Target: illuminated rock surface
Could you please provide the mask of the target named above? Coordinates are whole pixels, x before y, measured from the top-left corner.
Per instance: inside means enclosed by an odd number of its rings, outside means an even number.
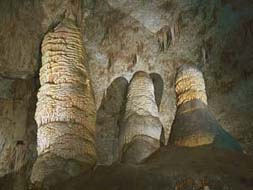
[[[89,62],[90,78],[95,96],[98,119],[96,125],[98,130],[95,134],[100,138],[96,140],[100,164],[110,164],[117,160],[117,142],[119,138],[118,129],[121,118],[120,104],[125,101],[124,96],[125,82],[118,86],[115,91],[120,91],[110,96],[108,92],[112,83],[119,77],[123,77],[129,82],[135,72],[142,70],[149,74],[156,73],[162,78],[161,82],[154,82],[157,93],[155,97],[158,105],[159,116],[163,129],[166,143],[168,140],[177,109],[177,103],[175,91],[175,75],[179,66],[184,63],[194,63],[203,73],[206,84],[206,91],[208,99],[208,108],[213,114],[221,126],[239,142],[245,154],[253,155],[253,105],[252,101],[253,75],[252,51],[253,47],[253,7],[252,0],[229,1],[225,0],[189,0],[185,1],[171,0],[141,0],[137,1],[117,0],[45,0],[41,1],[35,0],[24,1],[16,0],[0,0],[0,7],[0,174],[0,189],[11,190],[27,190],[30,183],[31,169],[37,157],[37,125],[34,119],[39,83],[39,70],[42,66],[41,59],[41,45],[45,35],[53,30],[63,19],[67,9],[71,9],[75,13],[76,18],[87,53],[87,61]],[[215,173],[234,164],[235,168],[227,172],[227,176],[237,174],[230,179],[239,184],[243,184],[252,189],[252,177],[241,166],[242,162],[250,165],[253,161],[243,159],[233,160],[233,155],[215,159],[222,164]],[[176,170],[184,168],[180,159],[176,156],[163,163],[172,163],[177,158],[181,164],[175,164]],[[70,77],[57,75],[53,80],[57,81],[74,80],[73,75]],[[200,165],[190,168],[196,169],[197,176],[201,167],[209,172],[205,161]],[[144,184],[157,185],[150,178],[141,180]],[[128,182],[126,178],[122,179],[118,174],[117,184]],[[205,153],[212,159],[215,153],[211,150]],[[66,160],[59,157],[57,164],[64,164]],[[71,101],[75,102],[80,98],[72,94]],[[236,186],[232,189],[247,189],[243,186]],[[182,156],[190,158],[193,152]],[[175,177],[180,181],[183,174]],[[75,75],[76,81],[80,80],[79,75]],[[42,147],[47,146],[47,142],[42,142]],[[200,158],[196,158],[192,162],[199,162]],[[162,96],[159,91],[160,86],[163,91]],[[226,151],[222,150],[221,154],[225,156]],[[77,124],[76,130],[83,126]],[[55,130],[50,124],[48,129]],[[78,116],[75,120],[82,121]],[[97,179],[96,185],[102,180]],[[103,169],[108,178],[110,172],[106,173]],[[67,123],[62,129],[67,128]]]
[[[80,30],[76,26],[73,20],[69,19],[64,19],[53,31],[48,33],[44,38],[41,49],[42,53],[42,66],[40,70],[40,80],[41,86],[38,93],[38,99],[35,117],[38,127],[37,135],[38,157],[34,165],[31,179],[32,183],[37,183],[48,184],[74,176],[83,171],[91,168],[96,162],[95,135],[95,105],[86,62],[85,53],[82,43]]]
[[[175,120],[173,124],[171,134],[169,139],[169,143],[180,146],[192,147],[210,144],[214,145],[221,148],[232,149],[242,151],[242,150],[238,142],[227,132],[220,126],[218,122],[209,110],[207,104],[207,98],[205,88],[205,84],[202,73],[198,70],[196,66],[190,65],[182,65],[178,70],[176,81],[177,105],[177,111]]]
[[[133,163],[139,163],[150,156],[150,155],[160,147],[160,138],[162,129],[162,125],[159,119],[158,108],[155,99],[154,90],[154,86],[152,81],[149,75],[144,72],[140,71],[135,73],[129,85],[127,96],[126,108],[121,128],[120,129],[119,146],[120,158],[122,162]]]
[[[202,102],[207,105],[207,99],[204,79],[202,73],[193,65],[188,65],[186,64],[181,66],[178,70],[176,80],[175,89],[177,97],[177,107],[180,107],[180,105],[184,104],[193,100],[198,100]]]

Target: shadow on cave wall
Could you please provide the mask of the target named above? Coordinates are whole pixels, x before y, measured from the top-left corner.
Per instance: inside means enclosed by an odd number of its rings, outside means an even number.
[[[159,112],[160,110],[160,105],[162,100],[164,88],[164,82],[160,74],[155,73],[151,73],[150,76],[153,82],[154,86],[154,88],[155,100],[158,107]],[[166,141],[165,138],[165,133],[164,128],[162,128],[161,137],[160,135],[160,140],[161,146],[163,146],[167,143],[164,142]]]
[[[159,74],[155,73],[151,73],[150,76],[153,82],[154,86],[155,99],[158,107],[159,108],[160,106],[163,94],[164,87],[164,83],[162,78]]]
[[[117,77],[111,84],[107,89],[104,95],[100,106],[97,112],[96,128],[97,132],[96,135],[96,139],[98,154],[98,164],[110,164],[118,159],[118,138],[120,121],[123,114],[125,104],[128,82],[124,77]]]

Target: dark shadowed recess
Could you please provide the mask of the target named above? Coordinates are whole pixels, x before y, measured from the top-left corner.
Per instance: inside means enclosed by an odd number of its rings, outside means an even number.
[[[97,146],[98,154],[98,160],[99,164],[110,164],[118,159],[118,146],[119,127],[121,118],[124,110],[125,105],[128,82],[124,77],[118,77],[113,81],[107,89],[104,95],[100,106],[97,112],[96,129],[97,130],[96,137]]]
[[[155,97],[156,103],[158,107],[158,109],[161,103],[162,95],[163,97],[164,83],[162,78],[159,74],[155,73],[151,73],[150,76],[153,82],[154,86]]]
[[[150,158],[143,164],[137,165],[119,164],[115,164],[111,166],[99,166],[94,171],[81,173],[79,176],[62,183],[62,182],[51,189],[58,190],[99,190],[103,189],[112,190],[141,190],[145,189],[160,190],[176,189],[181,190],[200,189],[223,190],[241,189],[246,190],[251,190],[252,186],[253,172],[252,157],[233,151],[229,151],[221,149],[217,149],[209,146],[204,146],[192,148],[187,148],[172,146],[168,146],[160,149]]]

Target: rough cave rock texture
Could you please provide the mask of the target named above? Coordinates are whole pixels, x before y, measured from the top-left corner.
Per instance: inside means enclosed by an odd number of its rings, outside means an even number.
[[[51,190],[101,190],[101,187],[105,187],[109,190],[141,190],[145,189],[154,190],[242,190],[252,190],[252,183],[253,175],[252,171],[253,167],[252,163],[253,159],[251,156],[234,151],[230,151],[207,146],[197,147],[188,147],[166,146],[167,147],[162,147],[144,163],[139,165],[127,164],[115,164],[111,167],[105,166],[100,166],[96,168],[96,170],[89,173],[85,172],[78,176],[63,183],[60,183]]]
[[[44,35],[53,28],[63,19],[66,8],[72,9],[77,14],[77,18],[88,55],[92,84],[100,119],[97,119],[98,136],[102,137],[98,149],[104,151],[98,152],[104,163],[110,163],[112,159],[110,151],[115,151],[112,144],[117,144],[118,137],[117,133],[119,109],[113,109],[120,104],[122,98],[115,99],[115,101],[104,109],[99,109],[106,105],[101,101],[105,98],[109,99],[105,92],[110,89],[110,85],[119,77],[123,77],[129,81],[136,71],[142,70],[148,73],[156,73],[160,75],[164,83],[164,89],[159,108],[159,117],[164,128],[165,138],[167,143],[177,108],[174,81],[177,68],[183,63],[194,63],[202,71],[206,84],[206,90],[208,98],[208,107],[222,127],[237,139],[246,154],[253,155],[253,149],[253,100],[253,61],[252,57],[253,41],[253,7],[252,0],[229,1],[225,0],[138,0],[133,1],[119,0],[14,0],[0,0],[0,7],[0,119],[1,135],[1,175],[5,175],[0,181],[0,187],[4,189],[27,190],[25,183],[29,182],[32,166],[37,156],[37,127],[34,116],[39,85],[39,75],[38,71],[41,66],[40,46]],[[225,158],[217,158],[217,161],[224,160],[223,167],[230,163],[236,167],[230,173],[239,170],[237,166],[250,161],[230,160],[234,157],[229,155]],[[248,184],[248,189],[252,189],[252,179],[248,174],[236,172],[240,174],[236,177],[238,183]],[[137,179],[144,184],[156,184],[148,177],[142,180]],[[176,170],[183,168],[181,162],[169,166],[175,166]],[[4,186],[1,182],[6,177],[11,180]],[[195,176],[199,175],[198,169],[202,166],[195,166],[190,169],[196,169]],[[163,177],[159,175],[153,175],[158,179],[157,184]],[[181,174],[175,178],[175,183],[180,179]],[[23,152],[18,157],[14,152]],[[166,161],[166,166],[173,161]],[[18,169],[15,163],[23,169]],[[231,188],[235,189],[247,189],[245,188]],[[210,150],[209,155],[214,155]],[[123,179],[118,183],[128,180]],[[96,182],[100,182],[99,178]]]
[[[181,107],[179,106],[193,100],[199,100],[202,102],[207,105],[207,99],[204,79],[202,74],[194,65],[190,65],[184,64],[178,70],[176,80],[175,89],[177,97],[177,107]]]
[[[0,114],[0,120],[3,120],[0,125],[0,177],[13,172],[20,172],[24,166],[30,165],[31,160],[35,158],[34,152],[35,147],[32,143],[34,131],[30,131],[32,127],[35,127],[35,123],[28,119],[34,114],[30,112],[32,112],[34,108],[29,107],[28,101],[32,103],[32,96],[36,96],[35,91],[33,87],[33,79],[31,78],[25,80],[19,79],[20,80],[12,79],[5,79],[0,77],[0,105],[1,109]],[[29,127],[24,128],[25,124]]]
[[[218,122],[209,110],[207,106],[207,98],[205,88],[205,84],[202,73],[198,70],[196,66],[192,65],[187,65],[185,64],[180,67],[177,74],[176,81],[177,107],[177,111],[175,120],[173,124],[169,142],[175,145],[192,147],[211,144],[221,148],[225,148],[233,150],[242,150],[238,142],[228,133],[220,126]]]
[[[139,163],[147,158],[155,151],[160,147],[160,138],[162,129],[162,125],[159,119],[158,108],[155,100],[154,87],[151,77],[146,73],[142,71],[137,71],[134,75],[129,85],[127,96],[126,108],[121,128],[120,129],[119,146],[120,158],[122,162],[133,163]]]
[[[216,118],[223,127],[237,139],[247,153],[252,153],[252,140],[253,135],[252,126],[252,79],[253,67],[251,54],[253,38],[252,32],[253,6],[250,0],[245,0],[238,2],[219,0],[210,1],[206,0],[197,0],[181,1],[173,0],[127,1],[97,1],[86,19],[85,35],[84,39],[86,43],[87,51],[90,56],[90,65],[97,107],[99,108],[105,91],[116,78],[124,77],[129,81],[134,73],[140,70],[150,73],[158,73],[164,81],[164,90],[159,110],[159,116],[164,128],[166,143],[170,135],[170,131],[176,112],[176,97],[174,87],[174,80],[177,67],[184,63],[193,63],[199,67],[205,77],[209,109],[213,112]],[[161,51],[160,43],[167,44],[167,48]],[[171,43],[166,42],[171,36]]]
[[[51,32],[48,33],[44,38],[41,49],[42,53],[42,66],[40,70],[40,80],[41,86],[38,93],[38,99],[35,117],[38,127],[37,135],[38,153],[38,157],[34,165],[31,179],[33,183],[40,182],[49,183],[58,178],[64,178],[76,175],[81,171],[91,168],[96,162],[95,135],[95,127],[96,113],[94,99],[89,77],[86,58],[82,40],[80,30],[72,19],[66,18]]]
[[[97,112],[96,133],[96,142],[98,157],[98,164],[105,165],[110,165],[114,162],[118,161],[119,154],[118,150],[119,136],[119,129],[125,107],[127,90],[128,86],[128,81],[123,77],[119,77],[114,80],[108,88],[104,95],[100,106]]]

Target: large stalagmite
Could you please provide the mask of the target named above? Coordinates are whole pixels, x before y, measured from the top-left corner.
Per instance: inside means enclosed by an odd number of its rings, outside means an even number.
[[[130,83],[128,90],[126,108],[123,120],[123,123],[120,129],[120,139],[119,146],[121,161],[124,162],[135,163],[139,163],[149,156],[160,147],[160,138],[162,127],[162,125],[159,119],[158,108],[155,99],[153,82],[149,75],[144,72],[140,71],[135,73]]]
[[[177,105],[177,110],[176,117],[174,123],[172,127],[172,131],[169,140],[171,144],[182,146],[192,147],[211,144],[218,147],[228,149],[241,150],[240,146],[235,139],[220,126],[218,122],[209,110],[207,104],[207,98],[205,88],[205,84],[202,73],[194,66],[185,64],[180,67],[177,74],[176,83]]]
[[[96,162],[95,137],[95,114],[96,110],[87,65],[84,48],[82,42],[81,32],[72,19],[64,19],[53,31],[46,34],[42,44],[42,67],[40,71],[40,78],[41,88],[39,89],[37,107],[35,117],[38,126],[37,139],[38,158],[34,165],[31,179],[33,183],[39,182],[51,184],[59,179],[66,178],[76,175],[81,172],[91,168]]]

